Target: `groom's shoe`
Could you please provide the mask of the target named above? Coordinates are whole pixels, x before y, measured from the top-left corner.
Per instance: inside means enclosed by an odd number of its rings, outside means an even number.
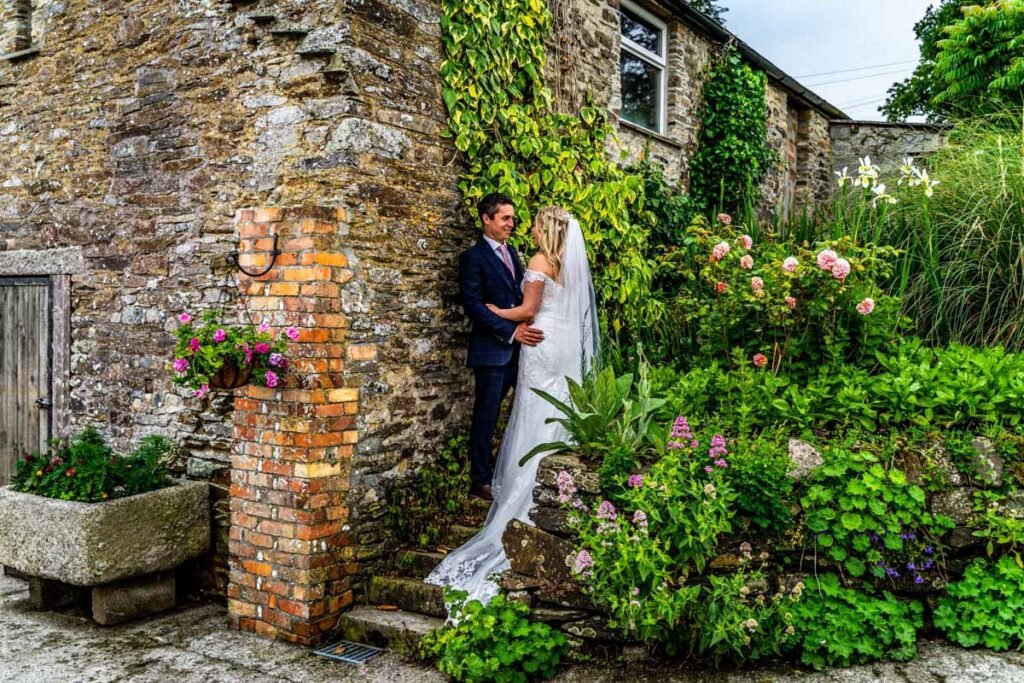
[[[494,501],[491,485],[487,484],[488,485],[476,486],[472,487],[470,494],[473,497],[488,501]]]

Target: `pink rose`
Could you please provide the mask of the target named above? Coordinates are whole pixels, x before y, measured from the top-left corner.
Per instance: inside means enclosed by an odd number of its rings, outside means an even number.
[[[741,245],[743,249],[748,250],[752,248],[753,243],[752,239],[749,235],[745,234],[739,237],[738,240]]]
[[[791,309],[795,309],[797,305],[797,301],[793,296],[785,297],[785,302]]]
[[[758,293],[762,291],[764,287],[764,283],[762,278],[756,276],[751,278],[751,288],[754,293]]]
[[[850,264],[847,260],[840,258],[833,263],[831,270],[833,277],[841,281],[845,279],[849,274],[851,269]]]
[[[728,253],[730,251],[730,247],[728,243],[723,241],[717,244],[713,248],[711,258],[713,262],[721,261]]]
[[[191,351],[196,352],[200,349],[200,343],[198,338],[192,337],[189,342],[189,347]]]
[[[858,313],[865,316],[870,314],[874,309],[875,303],[872,298],[864,298],[861,302],[856,305],[856,309]]]
[[[818,267],[824,270],[831,270],[833,265],[838,258],[837,253],[830,249],[825,249],[818,253],[816,260]]]
[[[189,361],[183,358],[179,358],[174,361],[173,366],[174,371],[180,374],[185,372],[189,366]]]
[[[796,272],[799,264],[797,258],[793,257],[787,257],[782,264],[782,269],[787,272],[794,273]]]
[[[299,337],[299,331],[295,326],[291,326],[287,328],[285,333],[288,338],[293,341],[297,340]]]
[[[209,393],[210,389],[207,384],[203,384],[201,387],[193,392],[194,397],[201,398],[205,397]]]
[[[725,225],[731,225],[732,221],[732,217],[726,213],[719,213],[717,216],[717,220],[721,223]]]
[[[748,254],[741,257],[740,262],[740,266],[744,269],[749,270],[753,268],[753,257]]]
[[[276,373],[268,369],[265,376],[266,382],[266,386],[272,388],[277,386],[279,379]]]
[[[759,368],[765,367],[767,365],[768,361],[767,357],[761,353],[757,353],[752,357],[752,361],[755,366]]]
[[[189,313],[185,312],[178,315],[178,319],[181,324],[187,324],[191,322],[193,318]]]
[[[213,336],[213,340],[218,343],[223,342],[227,336],[226,332],[222,329],[217,329]]]
[[[717,282],[715,286],[715,291],[720,294],[724,293],[728,290],[728,285],[723,282]]]

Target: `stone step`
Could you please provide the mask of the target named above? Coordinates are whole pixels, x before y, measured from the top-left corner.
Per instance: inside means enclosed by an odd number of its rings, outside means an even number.
[[[427,576],[445,557],[445,553],[432,551],[407,550],[398,552],[395,565],[395,569],[401,576],[421,579]]]
[[[340,639],[402,651],[412,651],[421,638],[431,631],[444,626],[444,619],[400,610],[383,611],[373,606],[361,606],[353,609],[342,615],[338,623],[337,634]]]
[[[458,524],[454,524],[450,526],[444,545],[453,549],[462,545],[479,532],[480,528],[476,527],[471,527]]]
[[[373,604],[380,605],[394,606],[407,611],[438,617],[447,616],[443,599],[443,589],[439,586],[427,584],[418,579],[377,576],[372,576],[368,592],[368,601]]]

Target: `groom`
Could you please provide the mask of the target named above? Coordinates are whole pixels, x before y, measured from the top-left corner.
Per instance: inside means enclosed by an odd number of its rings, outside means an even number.
[[[524,271],[517,254],[506,242],[515,225],[515,212],[513,202],[506,195],[491,193],[482,198],[477,206],[483,234],[475,245],[461,254],[459,278],[463,307],[472,324],[466,365],[474,369],[475,381],[475,398],[470,432],[471,496],[493,501],[491,486],[492,475],[491,446],[501,403],[516,380],[520,344],[535,345],[543,341],[543,332],[530,326],[529,321],[518,323],[504,320],[487,309],[486,304],[493,304],[501,309],[519,306],[523,300],[521,285]]]

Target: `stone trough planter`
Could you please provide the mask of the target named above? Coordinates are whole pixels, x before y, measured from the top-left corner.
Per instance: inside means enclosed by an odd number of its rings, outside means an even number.
[[[0,488],[0,565],[11,567],[28,576],[33,605],[40,608],[54,608],[84,597],[84,589],[90,589],[94,620],[102,624],[111,624],[167,609],[175,604],[174,569],[181,563],[206,551],[211,543],[207,482],[183,481],[172,486],[138,495],[97,503],[65,501],[12,491],[9,487]]]

